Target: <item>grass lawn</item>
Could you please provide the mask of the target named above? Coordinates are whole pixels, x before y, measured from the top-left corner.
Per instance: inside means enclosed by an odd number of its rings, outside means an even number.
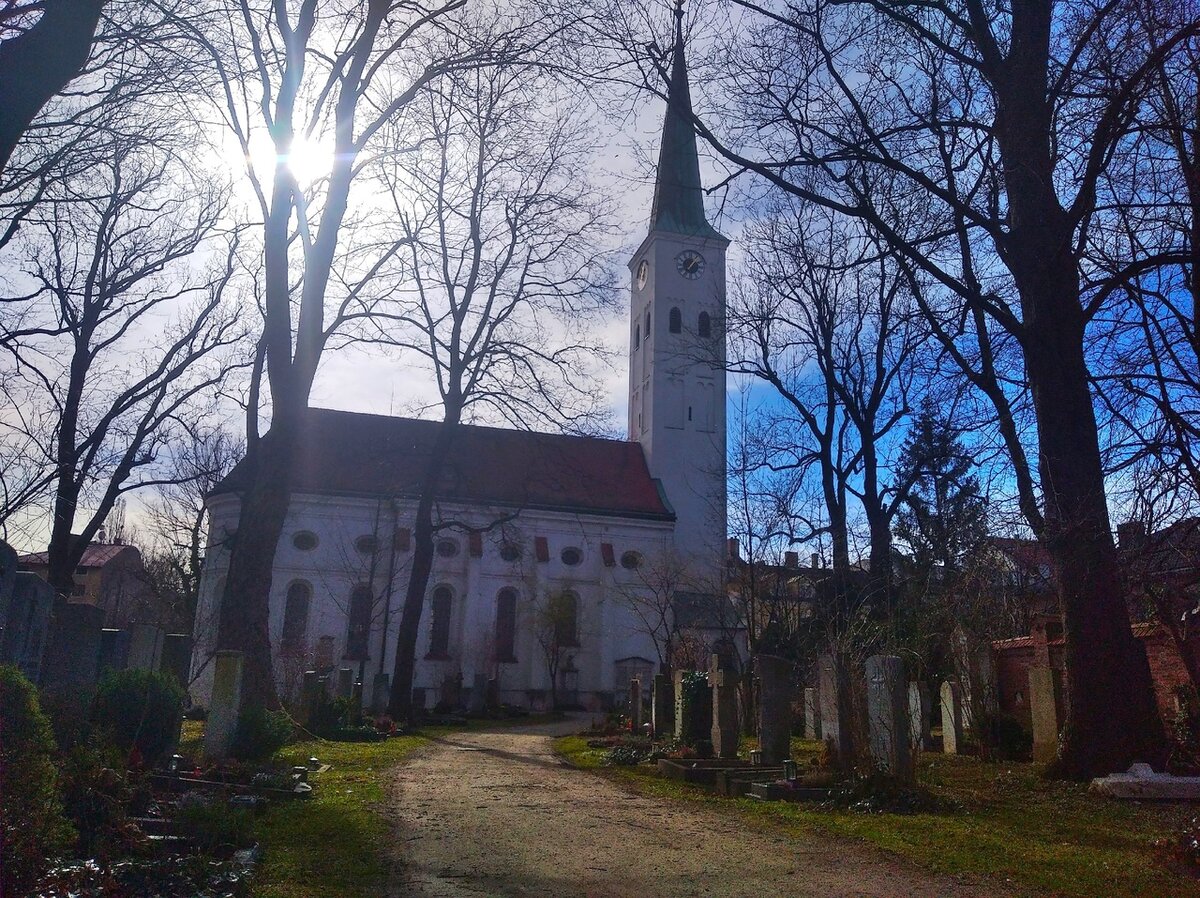
[[[810,805],[722,798],[695,786],[659,777],[653,766],[600,768],[604,750],[587,748],[586,737],[567,737],[556,741],[557,752],[575,765],[607,775],[637,792],[717,805],[752,822],[780,828],[798,838],[814,830],[867,842],[937,873],[984,875],[1012,883],[1022,891],[1035,895],[1093,896],[1200,896],[1200,882],[1171,873],[1159,860],[1152,843],[1188,821],[1197,811],[1181,805],[1119,803],[1088,796],[1085,786],[1041,780],[1034,765],[1023,763],[986,764],[968,756],[923,755],[919,777],[938,795],[954,801],[961,809],[951,813],[904,815],[858,813],[818,808]],[[796,741],[794,753],[798,759],[815,756],[820,743]]]

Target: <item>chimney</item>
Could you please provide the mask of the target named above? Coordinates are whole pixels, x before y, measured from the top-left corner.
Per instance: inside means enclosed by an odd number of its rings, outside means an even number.
[[[1136,521],[1131,521],[1117,526],[1118,547],[1123,550],[1135,550],[1141,548],[1145,545],[1147,536],[1147,529],[1144,523]]]
[[[799,559],[798,552],[794,551],[785,551],[785,568],[794,569],[799,567]]]
[[[810,562],[812,570],[817,570],[819,567],[819,557],[818,553],[811,553]]]
[[[727,541],[727,551],[729,559],[740,560],[740,543],[738,538],[734,537],[730,537]]]

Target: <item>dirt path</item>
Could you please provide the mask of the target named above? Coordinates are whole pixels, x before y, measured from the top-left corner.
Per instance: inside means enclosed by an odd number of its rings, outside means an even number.
[[[551,752],[551,736],[579,730],[578,722],[549,727],[454,734],[439,741],[397,771],[393,792],[399,865],[390,897],[455,898],[462,896],[587,896],[591,898],[671,898],[678,896],[823,896],[979,896],[996,894],[996,884],[985,887],[926,874],[865,848],[817,836],[801,842],[739,824],[738,818],[686,803],[666,802],[631,794],[603,778],[564,766]]]

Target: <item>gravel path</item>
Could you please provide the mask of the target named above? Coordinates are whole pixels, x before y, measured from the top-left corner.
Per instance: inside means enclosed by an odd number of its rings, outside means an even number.
[[[455,898],[462,896],[586,896],[592,898],[673,898],[677,896],[823,896],[994,896],[998,889],[925,874],[870,849],[815,835],[799,842],[705,807],[632,795],[606,779],[565,766],[552,754],[551,736],[579,730],[578,721],[552,726],[454,734],[436,742],[396,771],[393,793],[398,864],[390,897]]]

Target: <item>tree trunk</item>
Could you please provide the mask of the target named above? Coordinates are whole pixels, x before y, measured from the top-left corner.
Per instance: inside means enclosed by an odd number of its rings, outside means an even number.
[[[458,415],[454,414],[441,424],[426,467],[414,523],[413,559],[399,627],[388,708],[389,716],[398,721],[410,722],[412,718],[412,697],[416,650],[425,597],[431,574],[434,557],[434,542],[433,507],[437,488],[448,452],[457,429]]]
[[[290,473],[297,436],[299,412],[281,413],[278,408],[270,432],[258,442],[250,456],[252,471],[247,492],[242,496],[238,524],[221,602],[217,648],[243,651],[242,708],[277,709],[280,705],[274,679],[269,629],[270,593],[275,555],[283,530],[290,501]],[[266,597],[261,600],[248,601],[248,597]]]

